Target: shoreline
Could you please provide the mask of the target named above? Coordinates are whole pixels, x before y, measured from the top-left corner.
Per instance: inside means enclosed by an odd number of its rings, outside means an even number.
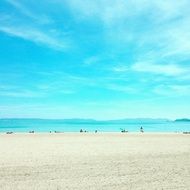
[[[60,135],[85,135],[110,135],[108,134],[117,135],[148,135],[168,135],[185,134],[190,134],[190,132],[185,132],[187,131],[181,132],[142,132],[144,133],[140,132],[102,132],[104,131],[98,132],[80,132],[49,132],[42,132],[36,131],[38,132],[29,133],[31,132],[0,132],[0,135],[31,135]]]

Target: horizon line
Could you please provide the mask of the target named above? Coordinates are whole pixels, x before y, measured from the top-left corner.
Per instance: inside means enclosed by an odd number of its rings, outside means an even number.
[[[29,119],[33,120],[31,119],[36,120],[87,120],[102,121],[110,121],[125,120],[142,120],[146,119],[157,120],[166,120],[170,121],[181,120],[190,120],[190,118],[177,118],[173,119],[165,118],[161,118],[147,117],[131,118],[133,117],[129,118],[125,118],[109,119],[103,119],[87,118],[78,118],[80,117],[72,118],[46,118],[28,117],[24,118],[26,117],[21,118],[23,117],[3,117],[1,118],[0,119],[0,120],[7,119],[24,119],[28,120],[26,119],[30,120]]]

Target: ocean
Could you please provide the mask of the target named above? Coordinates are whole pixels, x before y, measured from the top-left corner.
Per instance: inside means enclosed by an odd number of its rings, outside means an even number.
[[[29,119],[0,119],[0,132],[27,132],[31,131],[40,132],[51,132],[49,131],[56,132],[79,132],[81,128],[84,131],[93,132],[96,130],[99,132],[118,132],[122,130],[125,130],[131,132],[139,132],[141,126],[144,130],[146,132],[179,132],[190,131],[190,122],[185,122],[163,121],[149,121],[147,122],[139,120],[120,122],[109,121],[109,122],[104,121],[100,122],[94,121],[89,121],[81,120],[84,122],[73,120],[75,121],[69,120],[63,120]]]

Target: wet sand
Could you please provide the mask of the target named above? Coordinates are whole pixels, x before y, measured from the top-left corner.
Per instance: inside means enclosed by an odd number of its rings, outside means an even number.
[[[180,134],[175,133],[171,134],[160,134],[146,133],[142,134],[118,133],[99,133],[95,134],[87,133],[39,134],[0,134],[0,189],[3,190],[67,190],[92,190],[126,190],[130,189],[145,190],[153,190],[170,189],[186,190],[190,189],[190,135]]]

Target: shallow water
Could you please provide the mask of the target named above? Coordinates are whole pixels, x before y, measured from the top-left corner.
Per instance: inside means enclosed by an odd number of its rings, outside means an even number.
[[[103,132],[118,132],[124,129],[131,132],[135,132],[139,131],[140,127],[142,126],[145,132],[177,132],[190,131],[190,122],[175,122],[171,121],[163,122],[150,122],[148,123],[140,121],[136,121],[127,123],[96,123],[92,122],[84,123],[77,122],[73,123],[68,123],[63,120],[48,120],[28,119],[0,119],[0,132],[5,132],[9,131],[18,132],[26,132],[34,130],[36,132],[47,132],[51,131],[66,132],[77,132],[81,129],[85,130],[90,132],[95,130]]]

